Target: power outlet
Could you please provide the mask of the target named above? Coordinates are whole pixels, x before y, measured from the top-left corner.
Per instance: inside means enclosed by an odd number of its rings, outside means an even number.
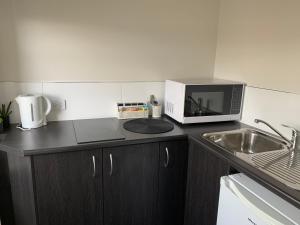
[[[58,111],[65,111],[67,107],[67,103],[66,99],[61,99],[57,98],[53,99],[53,98],[51,99],[53,110]]]

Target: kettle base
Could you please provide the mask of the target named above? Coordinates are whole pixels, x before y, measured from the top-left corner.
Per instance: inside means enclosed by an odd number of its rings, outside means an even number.
[[[21,123],[17,125],[16,129],[17,128],[21,130],[24,131],[25,131],[38,128],[42,127],[47,125],[47,122],[42,123],[44,124],[35,125],[37,126],[26,127],[22,126],[22,124]]]

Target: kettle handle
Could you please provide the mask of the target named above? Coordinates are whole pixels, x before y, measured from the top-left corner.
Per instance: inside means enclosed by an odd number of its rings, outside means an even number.
[[[46,116],[50,113],[52,106],[51,101],[49,100],[50,99],[44,96],[43,97],[45,100],[47,104],[47,107],[45,111],[45,116]]]

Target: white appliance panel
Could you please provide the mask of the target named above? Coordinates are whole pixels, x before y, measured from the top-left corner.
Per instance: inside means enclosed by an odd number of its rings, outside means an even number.
[[[300,210],[251,179],[242,173],[221,178],[221,186],[219,202],[218,216],[217,225],[291,225],[300,224]]]

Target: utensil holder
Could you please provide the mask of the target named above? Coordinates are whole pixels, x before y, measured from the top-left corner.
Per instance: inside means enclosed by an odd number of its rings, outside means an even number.
[[[160,105],[153,105],[151,104],[152,117],[155,118],[160,118],[162,113],[162,106]]]

